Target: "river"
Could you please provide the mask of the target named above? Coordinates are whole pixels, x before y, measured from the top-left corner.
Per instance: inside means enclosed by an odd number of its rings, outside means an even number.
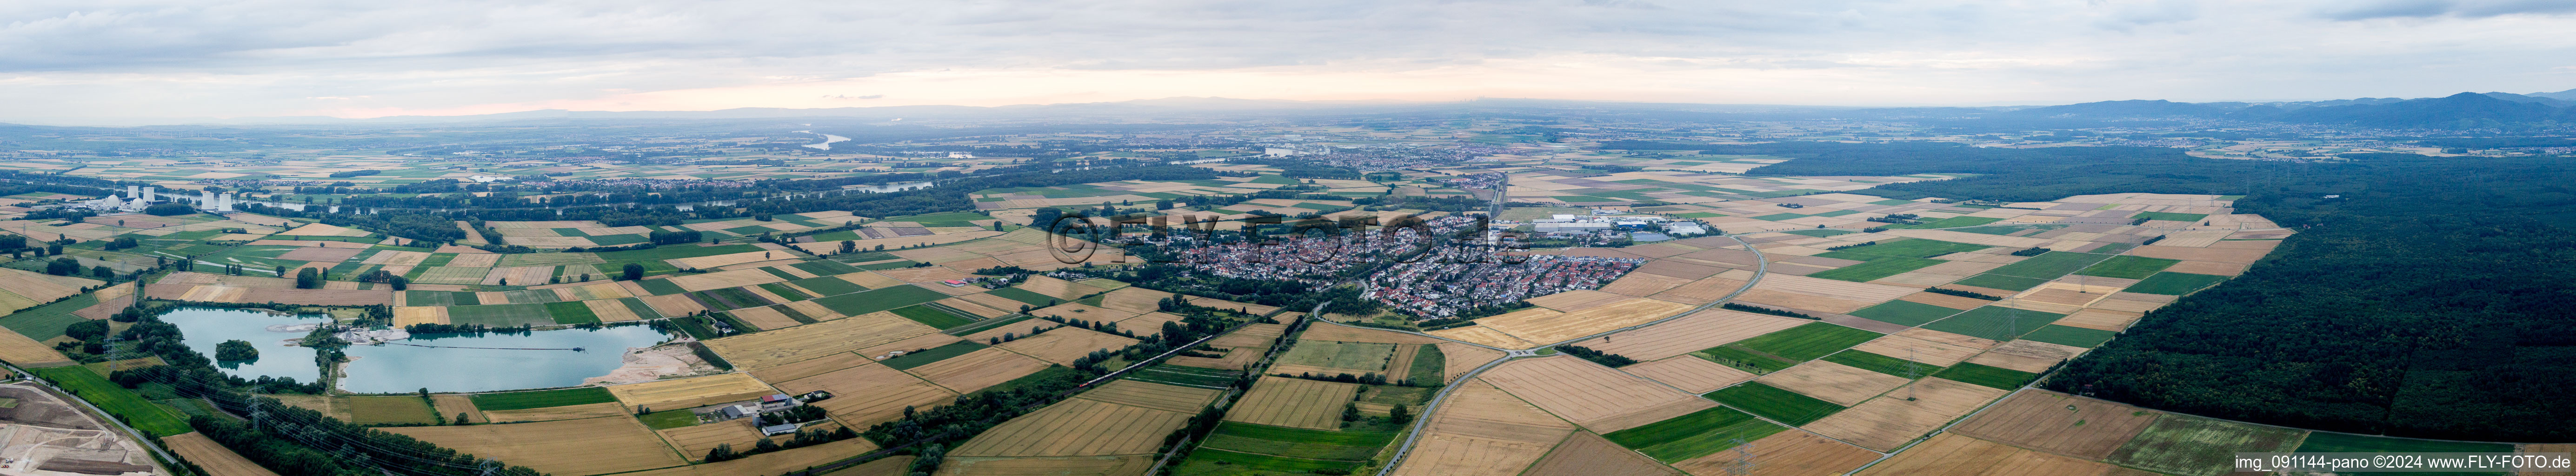
[[[588,377],[604,376],[622,365],[622,355],[628,347],[650,347],[669,339],[646,325],[539,331],[523,334],[422,334],[401,343],[458,347],[524,348],[585,348],[585,351],[436,348],[400,345],[352,346],[345,353],[354,358],[337,388],[360,393],[406,393],[425,387],[434,392],[473,392],[575,386]],[[226,340],[248,340],[260,351],[260,358],[249,362],[218,362],[218,367],[227,374],[247,378],[262,376],[288,377],[309,383],[321,374],[312,349],[285,345],[285,341],[302,338],[306,332],[273,332],[266,329],[274,325],[317,324],[328,321],[321,315],[290,315],[265,311],[207,308],[180,308],[159,317],[182,328],[187,346],[211,357],[217,344]]]
[[[809,130],[793,131],[799,133],[817,134],[823,137],[824,142],[813,144],[807,144],[802,146],[821,150],[830,150],[832,143],[851,140],[849,138],[830,134],[816,133]]]

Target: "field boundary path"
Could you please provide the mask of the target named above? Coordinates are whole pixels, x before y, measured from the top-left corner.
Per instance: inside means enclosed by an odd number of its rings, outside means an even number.
[[[1506,355],[1460,375],[1456,381],[1462,382],[1492,368],[1521,356],[1535,355],[1537,351],[1607,335],[1651,326],[1688,316],[1729,301],[1758,284],[1767,271],[1768,263],[1751,243],[1732,235],[1726,235],[1755,255],[1758,266],[1754,276],[1738,289],[1717,300],[1653,321],[1521,350],[1503,349],[1410,331],[1396,331],[1505,351]],[[1417,442],[1430,421],[1430,417],[1458,386],[1453,383],[1443,387],[1423,408],[1402,444],[1376,474],[1380,476],[1388,475],[1401,464]],[[1321,322],[1353,328],[1391,330],[1349,325],[1318,319]]]

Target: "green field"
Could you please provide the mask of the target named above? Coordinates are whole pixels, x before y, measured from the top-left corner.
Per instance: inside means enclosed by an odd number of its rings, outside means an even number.
[[[1844,407],[1790,391],[1755,382],[1749,382],[1712,392],[1706,397],[1732,407],[1790,425],[1804,425],[1838,412]]]
[[[720,309],[736,309],[767,306],[773,304],[741,287],[711,289],[697,292],[703,301],[713,305]]]
[[[1707,455],[1736,446],[1734,440],[1753,441],[1788,428],[1757,419],[1750,415],[1732,408],[1720,406],[1643,426],[1617,431],[1602,436],[1667,464]]]
[[[1225,435],[1267,440],[1300,442],[1347,446],[1383,446],[1393,441],[1396,434],[1392,432],[1365,432],[1317,430],[1231,422],[1224,422],[1211,435]]]
[[[1907,228],[1949,228],[1979,226],[2002,220],[2002,218],[1961,216],[1938,220],[1919,225],[1907,226]]]
[[[952,212],[935,214],[895,217],[890,217],[878,221],[909,222],[915,222],[924,227],[960,227],[977,226],[970,221],[979,220],[992,220],[992,217],[970,212]]]
[[[914,368],[986,348],[984,344],[969,342],[956,342],[941,346],[919,351],[884,360],[880,362],[890,367],[900,370]]]
[[[781,283],[765,283],[757,285],[762,289],[779,296],[790,302],[806,300],[813,297]]]
[[[2180,262],[2180,260],[2164,259],[2122,255],[2112,257],[2074,273],[2078,275],[2106,277],[2126,279],[2144,279],[2164,269]]]
[[[1983,250],[1991,246],[1922,239],[1907,239],[1833,251],[1816,255],[1822,257],[1867,261],[1880,258],[1927,258],[1951,253]]]
[[[822,296],[828,296],[866,291],[866,287],[851,283],[838,277],[824,276],[791,281],[787,283],[818,293]]]
[[[890,310],[897,315],[938,329],[948,329],[970,324],[975,321],[954,314],[924,305],[917,304]]]
[[[1278,358],[1277,363],[1353,370],[1357,372],[1384,372],[1387,361],[1392,355],[1396,344],[1342,342],[1315,340],[1302,340]]]
[[[858,316],[948,298],[946,294],[917,286],[906,285],[822,298],[812,301],[848,316]]]
[[[2064,317],[2060,314],[2008,308],[1997,306],[1986,306],[1967,311],[1920,327],[1928,329],[2000,341],[2012,340]]]
[[[1916,378],[1938,372],[1942,367],[1914,362],[1899,358],[1855,350],[1847,350],[1821,359],[1829,362],[1896,376]]]
[[[2059,325],[2050,325],[2021,337],[2027,340],[2085,348],[2097,347],[2116,336],[2117,332]]]
[[[1220,434],[1210,434],[1202,447],[1245,453],[1320,460],[1357,461],[1367,459],[1383,448],[1379,447],[1348,446],[1260,439]],[[1251,469],[1273,469],[1269,468],[1246,468]]]
[[[1990,274],[1980,274],[1952,283],[1957,285],[1990,288],[2011,291],[2023,291],[2047,282],[2048,279],[2031,278]]]
[[[556,324],[567,324],[596,323],[601,322],[594,312],[583,302],[574,301],[547,303],[543,305]]]
[[[614,402],[615,398],[606,388],[592,386],[563,389],[517,392],[473,394],[469,397],[479,410],[489,411],[514,410]]]
[[[1808,277],[1859,282],[1866,282],[1936,265],[1947,262],[1942,260],[1919,258],[1886,257],[1874,259],[1858,264],[1835,269],[1811,273]]]
[[[480,324],[493,327],[507,327],[525,325],[551,325],[556,323],[555,319],[548,314],[548,304],[494,304],[490,305],[454,306],[447,308],[451,324]]]
[[[1155,365],[1127,373],[1121,378],[1147,382],[1211,388],[1223,388],[1237,381],[1238,372],[1170,365]]]
[[[677,409],[673,410],[663,410],[637,416],[648,428],[656,430],[694,426],[698,424],[698,420],[694,413],[686,409]]]
[[[1995,388],[2009,390],[2017,389],[2038,376],[2032,373],[1963,362],[1933,374],[1934,377]]]
[[[2151,220],[2172,221],[2197,222],[2206,218],[2206,214],[2171,213],[2167,212],[2141,212],[2129,218],[2143,218]]]
[[[28,369],[77,396],[125,421],[136,429],[150,434],[155,437],[166,437],[195,431],[184,419],[171,413],[166,408],[154,404],[129,389],[124,388],[81,366]]]
[[[1730,345],[1696,351],[1692,355],[1716,362],[1738,366],[1751,366],[1765,373],[1788,369],[1802,362],[1794,361],[1744,349]]]
[[[2153,275],[2124,290],[2126,292],[2166,295],[2183,295],[2225,281],[2230,277],[2222,276],[2169,272],[2162,272]]]
[[[2102,254],[2115,254],[2127,251],[2136,247],[2138,245],[2122,243],[2109,243],[2086,252]]]
[[[857,268],[840,262],[825,260],[814,260],[797,263],[790,266],[818,275],[826,277],[861,271]]]
[[[61,301],[32,308],[0,318],[0,328],[5,328],[37,341],[43,341],[62,336],[65,329],[70,324],[88,320],[71,313],[97,304],[98,300],[94,293],[81,293]]]
[[[434,424],[440,421],[429,404],[418,396],[404,395],[400,396],[349,396],[344,400],[351,416],[350,423],[366,425],[373,424]]]
[[[2327,432],[2311,432],[2295,452],[2352,452],[2356,453],[2435,452],[2507,453],[2516,451],[2514,445],[2497,443],[2481,443],[2423,440],[2357,435]],[[2441,476],[2479,475],[2510,476],[2509,472],[2376,472],[2371,475],[2408,475]]]
[[[2164,414],[2140,434],[2112,453],[2106,460],[2116,464],[2184,476],[2228,476],[2232,473],[2235,452],[2290,452],[2298,447],[2307,431],[2237,423],[2178,414]]]
[[[1433,344],[1421,344],[1422,348],[1417,353],[1411,364],[1407,375],[1409,379],[1427,384],[1445,383],[1445,376],[1443,372],[1445,364],[1445,355]]]
[[[1209,464],[1224,463],[1218,466],[1231,466],[1242,468],[1233,471],[1260,470],[1294,473],[1311,473],[1321,470],[1338,470],[1337,474],[1347,474],[1361,463],[1354,461],[1335,461],[1284,457],[1246,453],[1210,448],[1202,448],[1191,453],[1182,464],[1183,470],[1198,464]]]
[[[653,260],[660,260],[750,252],[766,251],[765,249],[751,244],[736,244],[732,245],[704,246],[679,245],[658,247],[650,249],[595,253],[596,257],[606,263]],[[604,265],[601,269],[615,269]],[[585,259],[581,262],[591,262]]]
[[[656,296],[678,294],[688,292],[667,279],[643,279],[636,282],[640,287]]]
[[[2111,257],[2112,255],[2052,251],[1987,271],[1987,274],[2033,278],[2044,280],[2055,279],[2085,268]]]
[[[1788,329],[1771,333],[1737,342],[1731,345],[1799,361],[1813,360],[1882,336],[1884,334],[1821,322],[1813,322]]]
[[[1908,326],[1917,326],[1962,312],[1957,309],[1902,300],[1893,300],[1888,302],[1851,312],[1850,315],[1883,322]]]
[[[1784,233],[1816,237],[1827,237],[1847,234],[1858,233],[1858,231],[1826,229],[1801,229],[1797,230],[1793,230],[1781,231]],[[1705,218],[1700,216],[1691,216],[1692,214],[1687,214],[1675,215],[1686,218]],[[1712,213],[1704,213],[1705,217],[1715,217],[1724,215]]]
[[[986,292],[992,295],[1026,303],[1033,307],[1045,307],[1061,302],[1058,299],[1045,295],[1015,287],[1007,287]]]

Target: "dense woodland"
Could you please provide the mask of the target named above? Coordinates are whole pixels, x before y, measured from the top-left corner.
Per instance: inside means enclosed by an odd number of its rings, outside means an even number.
[[[2567,310],[2576,303],[2576,244],[2567,225],[2576,212],[2576,172],[2560,158],[2434,158],[2401,154],[2355,156],[2351,163],[2297,163],[2195,159],[2169,148],[1992,149],[1923,144],[1765,144],[1715,148],[1710,153],[1779,155],[1800,159],[1754,170],[1755,174],[1888,175],[1927,172],[1971,172],[1991,175],[1945,181],[1896,184],[1857,192],[1903,198],[1931,196],[2009,201],[2051,200],[2077,194],[2132,192],[2244,194],[2235,207],[2301,231],[2242,276],[2150,314],[2119,338],[2068,365],[2044,386],[2174,411],[2314,429],[2479,441],[2576,442],[2576,392],[2567,392],[2566,375],[2576,374],[2576,321]]]

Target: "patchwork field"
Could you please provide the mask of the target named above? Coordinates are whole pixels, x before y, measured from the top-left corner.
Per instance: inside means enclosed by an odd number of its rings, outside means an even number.
[[[1390,474],[1404,476],[1506,476],[1519,474],[1575,431],[1576,427],[1479,380],[1459,382],[1448,401],[1425,417],[1430,419],[1412,452]]]
[[[1705,409],[1716,404],[1637,377],[1569,356],[1559,356],[1514,361],[1494,368],[1478,378],[1560,417],[1598,431],[1615,431]]]
[[[545,472],[559,474],[595,474],[630,471],[680,465],[686,463],[652,431],[633,418],[609,417],[531,423],[451,426],[392,427],[381,430],[404,435],[463,452],[492,457]]]
[[[779,382],[776,387],[788,393],[799,394],[819,390],[832,391],[834,398],[815,403],[846,425],[863,426],[899,418],[905,406],[925,408],[950,402],[957,394],[927,381],[882,365],[853,362],[859,364]]]
[[[827,355],[850,352],[919,335],[933,333],[935,329],[892,315],[860,316],[771,331],[725,337],[706,341],[707,345],[735,366],[753,370],[778,366]]]
[[[1063,401],[997,425],[956,448],[949,454],[957,456],[1093,456],[1146,454],[1154,452],[1165,436],[1185,423],[1191,414],[1138,407],[1077,398]]]
[[[756,399],[777,392],[768,385],[745,373],[727,373],[715,375],[608,386],[609,391],[626,405],[659,409],[681,409],[713,404]]]
[[[1899,389],[1801,427],[1807,430],[1879,451],[1892,451],[1908,442],[1980,407],[2008,393],[2003,390],[1951,381],[1936,377],[1919,380],[1910,385],[1914,390]]]
[[[1328,430],[1340,428],[1344,404],[1352,401],[1361,389],[1361,385],[1290,378],[1264,376],[1259,379],[1226,416],[1227,421],[1286,427]]]

